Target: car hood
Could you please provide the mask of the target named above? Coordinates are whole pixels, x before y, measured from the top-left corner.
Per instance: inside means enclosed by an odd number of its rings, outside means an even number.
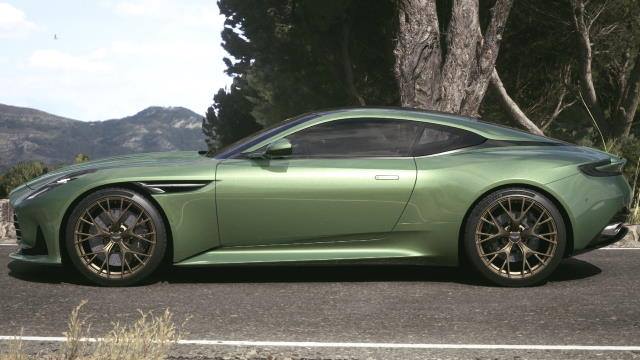
[[[144,153],[113,157],[67,166],[50,172],[32,180],[26,183],[25,186],[32,189],[37,189],[46,184],[56,179],[64,177],[78,172],[100,170],[114,168],[159,167],[183,165],[206,160],[212,160],[201,155],[195,151],[177,151],[169,152]]]

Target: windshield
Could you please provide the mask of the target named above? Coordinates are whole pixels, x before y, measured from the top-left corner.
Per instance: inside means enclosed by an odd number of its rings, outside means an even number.
[[[219,159],[226,159],[234,156],[278,133],[319,116],[316,112],[312,114],[306,114],[291,118],[275,124],[269,127],[265,128],[258,132],[250,135],[222,148],[211,154],[207,155],[207,156]]]

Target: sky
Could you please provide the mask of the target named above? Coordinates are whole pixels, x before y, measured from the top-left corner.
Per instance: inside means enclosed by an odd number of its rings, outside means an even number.
[[[132,115],[149,106],[183,106],[201,114],[205,113],[217,89],[230,85],[230,78],[225,75],[222,59],[226,54],[221,45],[220,33],[223,27],[224,17],[220,15],[215,0],[0,0],[0,103],[35,108],[65,117],[86,121],[111,119]]]

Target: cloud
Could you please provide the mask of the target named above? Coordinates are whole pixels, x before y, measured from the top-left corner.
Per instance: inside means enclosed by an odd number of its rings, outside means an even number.
[[[121,15],[145,15],[145,5],[141,2],[136,2],[124,1],[116,4],[114,8],[116,12]]]
[[[54,7],[58,13],[37,18],[39,29],[56,27],[56,32],[66,35],[58,41],[32,36],[22,41],[11,41],[12,50],[0,52],[0,84],[12,84],[0,88],[0,102],[36,108],[80,120],[100,120],[133,114],[148,106],[183,106],[204,114],[218,88],[227,86],[231,80],[224,72],[225,66],[221,59],[227,54],[221,46],[220,32],[223,27],[224,17],[220,17],[215,0],[101,0],[89,2],[82,11],[83,20],[78,20],[75,5],[65,1],[60,6],[46,0],[43,5]],[[69,17],[68,21],[61,21],[60,15]],[[25,7],[28,15],[36,17]]]
[[[45,49],[47,50],[37,50],[31,55],[28,61],[28,65],[32,67],[46,69],[53,69],[84,72],[97,72],[109,70],[110,68],[109,64],[101,60],[106,53],[106,49],[98,49],[88,55],[83,56],[73,55],[57,50]]]
[[[35,24],[27,19],[25,13],[21,10],[7,3],[0,2],[0,38],[19,38],[27,35],[38,28]]]
[[[0,98],[6,102],[41,108],[61,115],[84,120],[101,120],[133,114],[150,105],[171,106],[183,106],[204,114],[216,89],[228,85],[230,79],[223,73],[224,65],[220,60],[225,52],[220,46],[205,46],[197,39],[182,37],[178,39],[120,40],[75,52],[69,52],[53,49],[41,49],[30,53],[23,65],[4,79],[0,70],[0,83],[12,83],[11,89],[0,88]],[[47,102],[43,107],[36,104]]]

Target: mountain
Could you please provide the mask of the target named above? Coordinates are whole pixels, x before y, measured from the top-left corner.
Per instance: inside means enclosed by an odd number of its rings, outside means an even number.
[[[202,150],[207,148],[201,129],[202,116],[188,109],[180,107],[149,107],[132,116],[102,121],[86,122],[65,118],[34,109],[18,107],[0,104],[0,173],[18,162],[32,160],[39,160],[52,165],[72,162],[76,154],[81,153],[87,154],[92,159],[132,153],[177,150]]]

